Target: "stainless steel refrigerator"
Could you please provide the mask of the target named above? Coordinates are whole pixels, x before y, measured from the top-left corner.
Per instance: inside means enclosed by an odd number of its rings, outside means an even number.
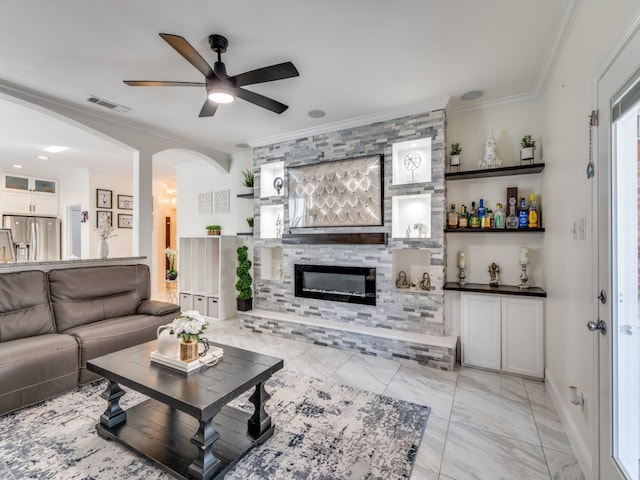
[[[6,215],[3,218],[3,224],[4,228],[9,228],[12,232],[13,241],[16,246],[16,259],[19,261],[47,261],[60,260],[60,223],[58,218],[47,217],[14,216]]]

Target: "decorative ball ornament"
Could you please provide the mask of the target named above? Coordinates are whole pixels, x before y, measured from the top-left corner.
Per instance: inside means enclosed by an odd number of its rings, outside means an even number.
[[[411,174],[411,181],[414,181],[414,171],[420,167],[422,160],[420,154],[416,152],[413,152],[406,155],[404,159],[404,166]]]
[[[278,195],[280,195],[280,192],[283,187],[283,179],[280,177],[276,177],[273,182],[273,185],[276,190]]]

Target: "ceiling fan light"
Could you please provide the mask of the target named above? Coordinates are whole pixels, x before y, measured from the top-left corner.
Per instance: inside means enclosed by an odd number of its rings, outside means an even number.
[[[231,90],[222,85],[218,85],[211,88],[208,92],[208,98],[212,101],[219,104],[224,104],[234,102],[235,98]]]

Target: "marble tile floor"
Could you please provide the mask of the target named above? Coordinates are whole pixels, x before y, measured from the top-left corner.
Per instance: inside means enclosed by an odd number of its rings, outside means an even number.
[[[417,456],[411,480],[496,480],[501,479],[548,480],[552,479],[579,480],[584,478],[544,383],[518,377],[463,367],[454,372],[441,371],[406,360],[390,360],[284,338],[268,334],[258,334],[240,327],[237,319],[222,321],[210,320],[207,336],[210,340],[284,358],[286,369],[310,376],[329,379],[361,389],[432,407],[431,414]]]

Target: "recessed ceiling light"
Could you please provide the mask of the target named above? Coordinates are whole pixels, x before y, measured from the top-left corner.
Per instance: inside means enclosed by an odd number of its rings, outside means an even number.
[[[234,145],[236,146],[235,147],[242,149],[252,148],[251,147],[248,143],[238,143]]]
[[[308,116],[309,116],[312,118],[321,118],[325,116],[326,114],[327,113],[321,110],[312,110],[308,112]]]
[[[465,101],[469,101],[477,99],[481,97],[484,93],[483,91],[479,90],[473,90],[462,94],[461,99]]]
[[[69,147],[63,146],[51,145],[53,146],[49,146],[42,149],[45,151],[51,153],[58,153],[66,150],[70,148]]]
[[[23,166],[18,164],[13,164],[12,167],[18,169],[24,168],[23,167]]]
[[[49,158],[48,156],[42,155],[38,155],[37,158],[41,160],[48,160]]]

